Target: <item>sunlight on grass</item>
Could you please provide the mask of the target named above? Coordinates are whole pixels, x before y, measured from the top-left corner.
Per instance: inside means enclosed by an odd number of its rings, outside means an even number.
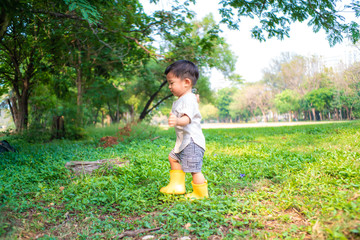
[[[55,141],[45,144],[30,144],[18,139],[8,139],[19,149],[19,153],[6,153],[1,155],[0,186],[0,236],[13,239],[41,237],[45,239],[57,238],[62,239],[98,239],[115,237],[125,231],[161,227],[159,231],[151,232],[158,239],[170,239],[186,236],[201,239],[221,238],[226,239],[250,238],[255,239],[275,238],[280,239],[355,239],[360,237],[360,143],[360,121],[352,122],[302,126],[237,129],[205,129],[204,133],[207,141],[207,150],[205,154],[203,172],[209,182],[210,199],[191,202],[186,201],[183,196],[163,195],[158,190],[168,182],[168,167],[167,156],[174,144],[174,129],[162,130],[140,125],[133,128],[132,134],[118,144],[107,148],[99,147],[99,139],[104,136],[115,136],[119,126],[107,128],[87,129],[89,137],[82,141]],[[104,166],[89,175],[75,175],[63,166],[69,161],[91,161],[114,158],[130,161],[130,165],[124,168]],[[186,189],[191,192],[191,176],[187,174]]]

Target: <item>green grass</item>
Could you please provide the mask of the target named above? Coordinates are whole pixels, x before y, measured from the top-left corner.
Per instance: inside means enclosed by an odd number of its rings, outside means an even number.
[[[204,130],[207,143],[203,168],[203,172],[209,183],[209,199],[191,202],[186,201],[182,196],[162,195],[158,190],[167,184],[169,167],[167,156],[174,144],[174,130],[162,130],[138,126],[123,143],[104,149],[98,147],[100,137],[109,135],[117,129],[88,129],[89,138],[82,141],[54,141],[44,144],[29,144],[15,137],[7,139],[19,149],[19,153],[7,153],[0,156],[0,237],[7,239],[33,238],[48,239],[105,239],[115,237],[125,231],[161,227],[158,231],[140,234],[137,238],[146,235],[154,235],[156,239],[172,239],[184,236],[201,239],[360,239],[360,121],[353,122],[287,127],[235,129],[214,129]],[[130,165],[123,168],[105,166],[90,175],[75,175],[63,166],[69,161],[91,161],[116,158],[130,161]],[[186,190],[191,191],[191,176],[187,175]],[[150,140],[159,135],[156,140]]]

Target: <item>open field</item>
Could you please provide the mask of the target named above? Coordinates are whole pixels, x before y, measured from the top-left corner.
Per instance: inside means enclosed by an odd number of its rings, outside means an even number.
[[[311,125],[323,124],[327,124],[334,123],[333,121],[324,121],[320,122],[306,121],[295,121],[291,122],[268,122],[248,123],[206,123],[202,124],[202,128],[204,129],[221,128],[238,128],[267,127],[271,127],[290,126]],[[346,122],[344,121],[340,121],[336,123]]]
[[[158,190],[168,183],[168,167],[167,156],[174,144],[174,129],[165,130],[148,128],[140,125],[132,131],[132,135],[113,147],[103,148],[98,146],[100,137],[115,133],[116,129],[89,129],[87,140],[69,141],[65,140],[31,144],[15,137],[7,137],[9,141],[19,149],[19,153],[7,153],[0,156],[0,236],[5,239],[116,239],[131,230],[143,230],[134,233],[134,239],[141,239],[148,234],[157,239],[175,239],[187,236],[193,239],[360,239],[360,121],[313,125],[219,129],[203,129],[207,142],[203,171],[209,183],[210,199],[188,202],[181,196],[162,195]],[[91,175],[75,175],[63,166],[70,161],[91,161],[114,158],[131,163],[122,168],[105,165]],[[190,175],[186,179],[187,190],[191,192]]]
[[[292,126],[311,125],[325,124],[338,123],[344,123],[347,121],[315,121],[317,122],[311,121],[294,121],[290,122],[286,121],[281,121],[283,122],[263,122],[235,123],[202,123],[201,125],[202,129],[209,129],[230,128],[250,128],[271,127]],[[168,125],[160,125],[160,127],[164,129],[169,129]]]

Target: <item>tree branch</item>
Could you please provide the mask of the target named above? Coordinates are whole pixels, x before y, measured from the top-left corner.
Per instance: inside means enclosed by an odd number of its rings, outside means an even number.
[[[67,14],[54,12],[50,12],[42,10],[30,10],[34,13],[39,13],[48,14],[55,17],[61,18],[65,18],[77,20],[82,21],[86,21],[86,20],[76,15],[72,14]],[[153,53],[140,43],[139,40],[133,37],[128,36],[124,36],[125,38],[133,40],[136,44],[144,50],[150,55],[154,55],[157,57],[162,58],[166,58],[162,55],[158,55],[160,54]],[[110,49],[113,50],[113,48],[109,45],[103,41],[99,39],[98,35],[97,34],[90,24],[90,27],[93,32],[100,42]],[[96,24],[96,28],[97,27],[104,30],[108,32],[116,33],[120,32],[118,31],[111,30],[107,28],[100,24]],[[150,23],[146,30],[152,25],[156,23]]]
[[[95,35],[99,42],[100,42],[110,49],[113,50],[113,49],[110,45],[106,43],[102,40],[100,39],[96,31],[95,32],[95,28],[94,30],[90,24],[90,29],[91,29],[94,35]]]
[[[149,113],[158,106],[164,101],[173,96],[173,94],[171,94],[162,99],[151,108],[146,112],[148,114]]]
[[[150,55],[154,55],[160,58],[164,58],[164,59],[166,58],[162,55],[158,55],[160,54],[153,53],[150,51],[139,42],[138,39],[132,37],[126,36],[124,36],[125,38],[130,39],[134,41],[135,41],[135,43],[148,53]]]
[[[39,13],[46,14],[59,18],[64,18],[78,20],[82,21],[86,21],[86,20],[74,14],[67,14],[55,12],[51,12],[39,9],[30,9],[30,12],[35,13]]]
[[[307,2],[303,1],[302,0],[303,4],[310,6],[308,7],[311,8],[314,12],[316,14],[323,20],[322,22],[322,26],[324,26],[328,29],[331,29],[337,31],[335,32],[339,32],[338,30],[333,27],[329,26],[326,22],[327,18],[320,12],[315,9],[312,4],[310,0],[307,0]]]
[[[150,105],[161,90],[167,83],[167,80],[164,80],[161,85],[160,85],[158,90],[153,94],[150,97],[150,98],[146,104],[143,110],[140,115],[139,120],[140,120],[144,119],[147,114],[149,113],[149,112],[148,108],[149,110]],[[158,103],[157,105],[159,105]],[[152,107],[151,109],[153,109]]]

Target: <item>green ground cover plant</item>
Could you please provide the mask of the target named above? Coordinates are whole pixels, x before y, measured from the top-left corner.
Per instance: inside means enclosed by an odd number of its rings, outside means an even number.
[[[11,136],[5,137],[20,151],[16,153],[5,153],[0,156],[0,237],[6,239],[117,239],[126,231],[145,229],[159,229],[151,232],[137,234],[135,238],[140,239],[145,235],[153,235],[157,239],[174,239],[186,236],[196,239],[360,239],[360,121],[352,122],[302,126],[231,129],[209,129],[204,131],[207,142],[203,171],[209,183],[209,199],[190,202],[179,196],[163,195],[158,190],[167,184],[169,167],[166,157],[174,144],[174,129],[162,130],[139,125],[135,127],[131,134],[118,144],[105,148],[99,147],[99,137],[115,134],[117,128],[87,129],[87,138],[80,141],[57,140],[46,143],[29,143]],[[91,161],[114,158],[129,161],[129,165],[121,168],[105,165],[89,175],[76,175],[64,167],[68,161]],[[191,191],[191,178],[188,174],[186,182],[187,190]]]

